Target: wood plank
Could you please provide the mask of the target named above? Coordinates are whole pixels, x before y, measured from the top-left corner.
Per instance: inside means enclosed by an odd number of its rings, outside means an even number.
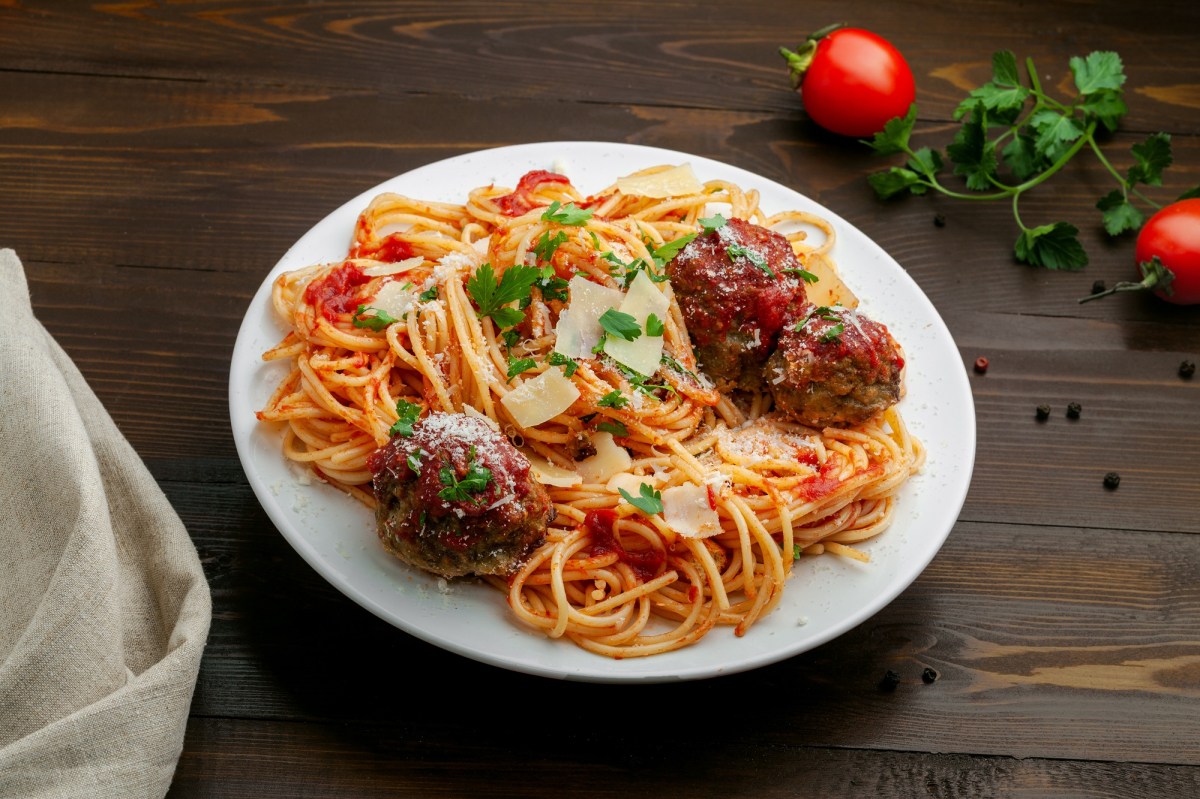
[[[444,652],[396,630],[334,591],[296,555],[259,512],[245,508],[230,522],[219,506],[239,490],[195,491],[167,485],[168,495],[185,516],[205,563],[218,607],[192,708],[195,716],[323,722],[343,731],[381,724],[397,736],[456,745],[464,720],[479,713],[481,692],[463,686],[486,686],[485,696],[536,696],[538,705],[554,709],[561,735],[581,747],[595,744],[597,708],[631,707],[656,719],[650,708],[669,709],[672,749],[704,748],[712,730],[745,729],[748,706],[769,702],[772,713],[756,716],[749,734],[756,746],[774,749],[809,746],[1200,765],[1200,559],[1199,536],[959,522],[943,550],[914,585],[873,618],[824,646],[769,667],[704,683],[649,686],[581,685],[510,673]],[[394,686],[419,673],[424,691],[437,698],[437,714],[414,714],[409,692]],[[533,711],[505,718],[505,726],[519,738],[539,739],[543,715]],[[881,691],[877,684],[889,668],[903,679],[894,692]],[[932,685],[921,681],[926,666],[940,674]],[[713,701],[697,704],[697,690]]]
[[[180,81],[212,81],[364,88],[407,94],[446,94],[472,99],[537,98],[556,101],[581,95],[595,103],[789,111],[797,106],[777,47],[795,46],[808,32],[846,17],[845,4],[824,0],[807,3],[801,15],[792,6],[762,0],[736,4],[644,3],[564,4],[551,14],[530,15],[526,3],[489,2],[381,4],[312,3],[283,11],[274,3],[97,4],[86,8],[38,0],[0,8],[0,69],[168,78]],[[1194,84],[1200,58],[1192,44],[1197,19],[1194,5],[1182,1],[1163,4],[1152,14],[1125,2],[1072,7],[1069,13],[1054,4],[1011,5],[971,0],[924,10],[878,3],[855,8],[854,23],[887,36],[907,57],[916,75],[925,119],[946,119],[967,91],[990,77],[990,52],[1003,48],[1034,57],[1048,87],[1069,83],[1067,60],[1094,50],[1117,50],[1139,65],[1129,78],[1130,130],[1200,133],[1200,105]],[[1149,49],[1172,57],[1154,58]]]
[[[193,718],[189,723],[186,743],[168,799],[198,799],[353,796],[357,799],[483,795],[496,798],[561,797],[565,790],[596,797],[663,796],[788,797],[803,796],[933,796],[963,799],[1031,799],[1053,795],[1110,799],[1156,799],[1193,794],[1200,786],[1200,769],[1180,766],[877,752],[849,749],[762,746],[752,731],[730,736],[712,732],[696,745],[679,746],[673,737],[642,736],[636,729],[597,729],[584,740],[545,730],[532,741],[514,741],[512,747],[490,747],[488,740],[508,734],[502,721],[479,737],[432,739],[386,722],[335,728],[306,724]]]
[[[1111,178],[1093,161],[1073,165],[1025,199],[1021,212],[1029,225],[1065,220],[1078,226],[1093,263],[1078,273],[1053,273],[1015,263],[1011,249],[1018,232],[1007,203],[969,203],[917,197],[886,203],[876,200],[865,176],[891,162],[874,158],[863,145],[795,137],[792,116],[640,106],[624,110],[587,103],[580,114],[561,121],[561,104],[526,100],[498,101],[486,107],[447,97],[386,98],[357,91],[323,92],[189,83],[91,79],[85,88],[68,76],[0,74],[0,92],[25,108],[29,122],[0,132],[0,183],[12,188],[0,199],[0,239],[27,260],[77,264],[119,264],[245,272],[247,291],[302,233],[347,199],[393,175],[434,160],[484,146],[545,139],[551,129],[565,138],[592,138],[664,146],[732,163],[793,187],[830,207],[879,243],[908,270],[939,308],[1107,319],[1188,321],[1194,313],[1147,297],[1123,296],[1079,306],[1096,278],[1113,283],[1133,276],[1133,238],[1107,240],[1093,204],[1111,188]],[[1176,137],[1176,163],[1154,195],[1163,201],[1200,182],[1200,137]],[[1110,147],[1117,168],[1127,167],[1133,136],[1120,135]],[[946,143],[949,130],[923,125],[917,143]],[[932,223],[939,212],[947,219],[942,229]],[[377,112],[363,117],[364,104]]]

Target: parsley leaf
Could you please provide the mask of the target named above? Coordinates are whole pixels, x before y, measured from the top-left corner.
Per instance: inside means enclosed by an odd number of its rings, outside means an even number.
[[[1127,196],[1119,189],[1115,189],[1096,203],[1096,207],[1103,212],[1103,220],[1104,226],[1109,235],[1115,236],[1127,231],[1137,230],[1142,225],[1143,216],[1139,210],[1129,202]]]
[[[597,401],[597,405],[601,407],[610,407],[615,409],[619,409],[623,408],[629,404],[629,399],[621,394],[620,390],[613,390],[602,397]]]
[[[536,361],[531,358],[514,359],[510,356],[508,365],[507,376],[510,380],[516,376],[532,369],[536,366]]]
[[[559,352],[555,351],[548,356],[548,364],[556,366],[565,366],[564,373],[566,377],[570,377],[579,369],[579,364],[573,359]]]
[[[840,321],[830,327],[819,336],[819,340],[824,343],[832,343],[840,341],[840,337],[845,328],[843,323]]]
[[[1119,119],[1128,112],[1128,108],[1123,99],[1119,90],[1100,90],[1086,96],[1081,106],[1087,117],[1097,119],[1111,132],[1116,130]]]
[[[1088,263],[1087,255],[1078,240],[1078,229],[1065,221],[1024,230],[1015,245],[1014,250],[1018,260],[1036,266],[1040,266],[1054,270],[1078,270]]]
[[[547,221],[566,226],[572,226],[576,227],[583,226],[593,215],[593,211],[589,209],[581,209],[573,203],[562,204],[558,201],[553,201],[541,217],[542,221]]]
[[[1030,125],[1038,135],[1035,144],[1035,151],[1043,155],[1048,161],[1055,161],[1069,148],[1070,144],[1082,136],[1085,131],[1074,118],[1049,109],[1043,109],[1034,114],[1030,119]]]
[[[418,420],[422,411],[422,406],[401,399],[396,402],[396,412],[399,418],[397,422],[392,425],[388,432],[389,436],[402,435],[410,438],[414,434],[413,427]]]
[[[625,425],[618,420],[607,420],[596,426],[599,431],[608,432],[615,436],[622,437],[628,436],[628,431]]]
[[[1169,135],[1161,132],[1152,134],[1143,142],[1132,145],[1132,151],[1136,163],[1130,167],[1127,180],[1131,184],[1140,182],[1152,186],[1161,186],[1163,170],[1170,166],[1173,162]]]
[[[868,182],[880,199],[888,199],[907,190],[913,189],[916,194],[922,193],[925,188],[921,183],[921,176],[909,169],[900,167],[892,167],[888,169],[873,173],[868,176]]]
[[[946,149],[948,155],[955,165],[954,174],[965,176],[967,187],[976,190],[984,190],[991,187],[991,177],[995,175],[997,167],[995,144],[987,138],[987,113],[982,104],[977,104],[973,110],[969,120],[960,128],[953,141]]]
[[[553,267],[547,266],[542,268],[539,276],[534,285],[540,290],[543,300],[547,302],[558,300],[566,303],[568,296],[568,281],[558,276]]]
[[[607,333],[627,341],[633,341],[642,335],[642,330],[634,316],[609,307],[598,319],[600,325]]]
[[[1108,51],[1091,52],[1086,58],[1073,57],[1069,60],[1069,65],[1074,77],[1075,84],[1081,95],[1087,95],[1103,89],[1117,90],[1121,88],[1127,78],[1124,74],[1122,61],[1117,53]]]
[[[360,304],[356,310],[352,322],[354,327],[369,329],[375,331],[381,331],[391,324],[399,321],[385,310]],[[374,314],[366,314],[367,311],[374,311]]]
[[[565,231],[559,230],[551,237],[549,231],[544,231],[533,247],[533,251],[536,255],[539,262],[549,262],[559,247],[570,239]]]
[[[820,278],[815,274],[801,267],[797,268],[793,267],[782,270],[784,273],[796,275],[806,283],[811,284],[818,282]]]
[[[471,446],[468,455],[467,472],[461,480],[457,477],[455,469],[449,464],[443,465],[439,472],[439,479],[444,487],[437,495],[446,502],[455,502],[470,501],[476,505],[480,504],[480,500],[470,495],[484,492],[492,478],[491,470],[478,464],[476,457],[476,448]]]
[[[1034,138],[1025,131],[1021,129],[1002,150],[1002,157],[1005,163],[1017,178],[1023,181],[1028,179],[1039,172],[1043,167],[1047,165],[1043,157],[1038,153]]]
[[[960,104],[954,112],[954,119],[961,119],[979,103],[989,112],[988,121],[993,124],[1010,125],[1017,119],[1025,103],[1030,95],[1030,91],[1021,84],[1015,56],[1011,51],[1004,50],[994,53],[992,57],[993,71],[993,80],[974,90]]]
[[[418,300],[421,302],[429,302],[438,298],[438,289],[436,285],[434,285],[419,295]]]
[[[663,336],[665,327],[664,324],[655,314],[651,313],[647,317],[645,325],[645,329],[646,335],[652,337]]]
[[[907,151],[909,140],[917,117],[917,105],[913,103],[904,117],[897,117],[887,122],[883,130],[875,134],[871,142],[863,141],[879,155],[890,155]]]
[[[620,496],[628,503],[649,516],[661,513],[664,510],[660,492],[646,483],[642,483],[639,488],[639,497],[634,497],[623,488],[619,489]]]
[[[421,451],[412,451],[407,458],[407,464],[411,471],[420,476],[422,463],[421,460]]]
[[[700,218],[696,221],[702,226],[704,234],[709,234],[726,225],[728,221],[719,212],[710,217]]]
[[[521,265],[515,265],[506,270],[498,282],[489,262],[481,265],[467,283],[467,290],[475,303],[480,318],[490,317],[503,328],[515,326],[525,319],[524,312],[504,306],[529,296],[530,289],[541,273],[537,267]]]
[[[664,266],[676,256],[680,250],[696,238],[698,233],[690,233],[672,240],[655,249],[651,253],[652,257],[660,266]]]
[[[772,277],[777,279],[778,277],[768,264],[765,258],[761,253],[737,243],[730,243],[727,248],[727,252],[731,260],[741,257],[749,261],[756,267]]]

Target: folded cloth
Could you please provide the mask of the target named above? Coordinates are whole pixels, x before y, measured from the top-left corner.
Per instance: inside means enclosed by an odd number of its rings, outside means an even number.
[[[12,250],[0,250],[0,798],[12,799],[162,797],[168,789],[182,748],[189,707],[211,618],[211,597],[196,551],[182,523],[155,482],[64,351],[33,316],[23,267]]]

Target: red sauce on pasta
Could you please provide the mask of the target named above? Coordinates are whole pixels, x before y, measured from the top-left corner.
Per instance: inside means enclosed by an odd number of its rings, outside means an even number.
[[[584,525],[591,539],[590,549],[593,556],[615,553],[621,561],[629,565],[636,575],[644,581],[652,579],[659,571],[665,561],[665,553],[656,549],[629,551],[624,548],[616,535],[617,513],[610,509],[592,509],[585,515]]]
[[[304,296],[307,303],[315,308],[328,320],[335,321],[338,315],[348,313],[357,307],[359,300],[357,289],[371,280],[360,268],[352,264],[346,263],[331,271],[328,275],[309,284],[305,290]]]
[[[531,195],[540,186],[545,183],[558,183],[570,185],[569,179],[563,175],[543,170],[533,170],[522,176],[515,190],[509,194],[494,198],[493,201],[504,215],[514,217],[523,215],[534,208]]]

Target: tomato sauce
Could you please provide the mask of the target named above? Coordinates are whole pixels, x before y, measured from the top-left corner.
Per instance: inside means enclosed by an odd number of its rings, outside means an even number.
[[[368,258],[389,263],[396,263],[413,257],[415,253],[412,244],[405,239],[402,234],[393,233],[376,242],[356,245],[349,253],[349,258]]]
[[[616,535],[617,513],[610,509],[596,509],[588,512],[584,520],[584,525],[591,539],[590,551],[593,556],[615,553],[621,561],[627,564],[641,580],[647,581],[655,577],[665,561],[665,553],[656,549],[642,550],[630,552],[623,547]]]
[[[533,170],[522,176],[515,190],[509,194],[494,198],[493,201],[504,215],[512,217],[520,216],[535,208],[531,195],[541,185],[547,183],[557,183],[570,185],[569,179],[562,175],[544,170]]]
[[[332,270],[328,275],[309,284],[305,290],[305,301],[316,309],[328,320],[335,321],[340,314],[348,313],[357,307],[359,300],[357,289],[371,280],[360,268],[352,264],[346,263]]]

